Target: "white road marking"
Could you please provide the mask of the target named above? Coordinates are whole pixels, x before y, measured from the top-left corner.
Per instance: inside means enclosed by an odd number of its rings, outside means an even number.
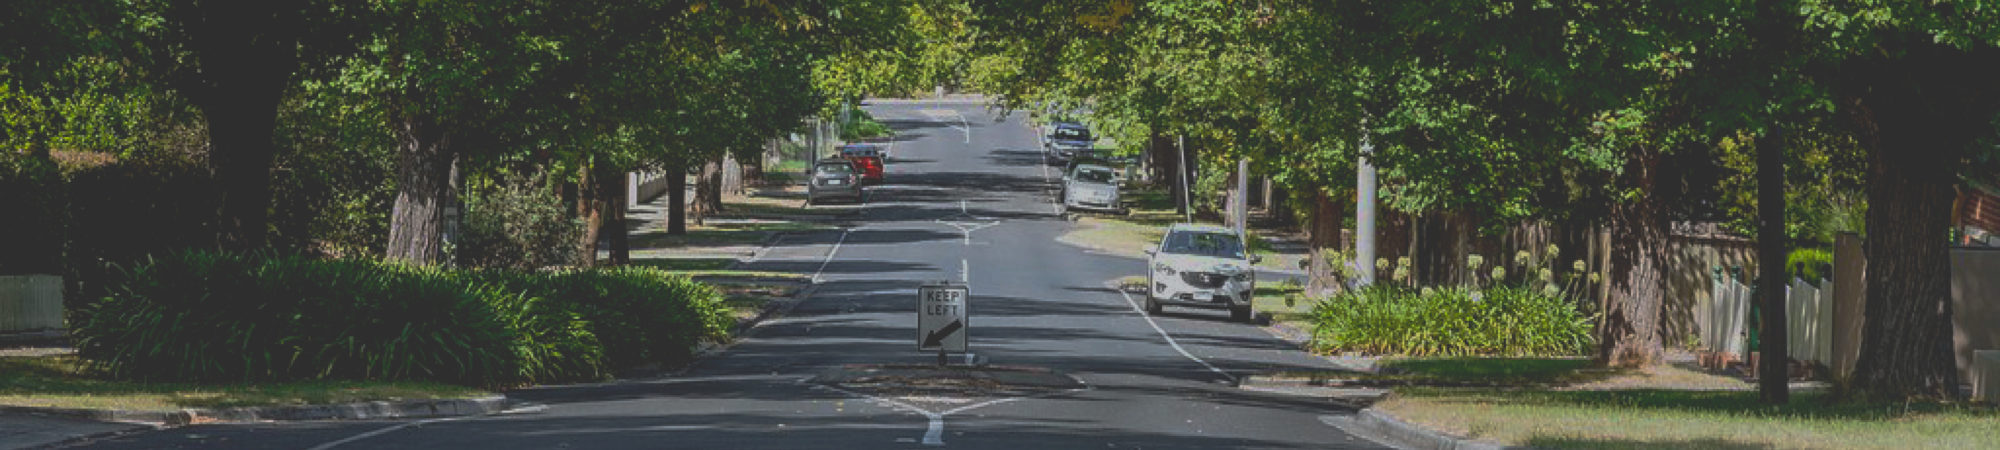
[[[469,416],[448,417],[428,419],[402,423],[363,433],[312,447],[308,450],[326,450],[354,442],[379,436],[408,428],[437,423],[474,419],[480,419],[498,415],[526,414],[543,412],[550,408],[546,405],[532,404],[491,413]]]
[[[818,268],[813,275],[812,279],[814,283],[818,283],[822,282],[822,274],[824,270],[839,250],[850,230],[843,230],[835,245],[829,251]]]
[[[969,261],[965,259],[961,259],[961,282],[969,285]]]
[[[1196,356],[1187,350],[1180,344],[1167,332],[1127,293],[1119,288],[1119,293],[1138,314],[1159,334],[1169,343],[1171,347],[1185,357],[1196,362],[1208,370],[1224,377],[1232,384],[1237,384],[1237,378]]]
[[[813,385],[814,388],[830,390],[854,397],[866,399],[884,405],[922,415],[928,419],[926,432],[921,442],[929,446],[944,446],[942,438],[945,417],[950,415],[985,407],[1027,399],[1047,397],[1092,389],[1086,382],[1084,387],[1026,397],[1014,397],[990,400],[939,412],[935,412],[898,400],[848,390],[837,387],[824,385]]]
[[[969,214],[966,200],[961,200],[961,214],[933,220],[934,222],[951,226],[961,231],[964,245],[970,246],[969,234],[973,231],[997,225],[1000,221],[976,216]],[[963,217],[969,220],[961,221],[947,220],[945,219]]]
[[[961,123],[960,129],[964,132],[964,143],[969,144],[970,142],[970,131],[969,124],[963,114],[954,110],[954,112],[958,117]]]

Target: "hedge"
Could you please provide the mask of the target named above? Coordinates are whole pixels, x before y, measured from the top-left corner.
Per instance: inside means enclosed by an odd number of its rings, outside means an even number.
[[[453,271],[363,260],[319,260],[296,256],[244,255],[189,250],[119,268],[103,294],[86,305],[72,329],[80,354],[96,369],[116,378],[163,381],[428,380],[490,388],[542,382],[600,379],[611,369],[647,364],[684,362],[690,348],[701,340],[724,337],[727,317],[713,288],[649,269],[593,269],[552,272]]]

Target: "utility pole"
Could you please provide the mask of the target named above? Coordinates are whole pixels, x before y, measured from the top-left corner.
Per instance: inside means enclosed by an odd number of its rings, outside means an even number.
[[[1357,161],[1357,191],[1356,206],[1355,259],[1359,276],[1359,284],[1364,286],[1373,284],[1375,278],[1375,259],[1377,183],[1377,172],[1370,159],[1374,149],[1368,139],[1366,127],[1364,122]]]
[[[1233,203],[1236,214],[1235,219],[1239,235],[1247,237],[1248,204],[1248,157],[1240,157],[1237,169],[1237,180],[1236,194]]]
[[[1179,153],[1180,163],[1176,169],[1178,173],[1181,195],[1181,202],[1180,207],[1184,216],[1184,222],[1193,223],[1192,217],[1191,198],[1189,192],[1188,167],[1189,161],[1185,147],[1185,135],[1177,135],[1177,146]]]

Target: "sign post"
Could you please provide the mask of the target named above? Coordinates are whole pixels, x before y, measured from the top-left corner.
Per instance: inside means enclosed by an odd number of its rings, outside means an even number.
[[[965,284],[946,281],[926,283],[918,288],[918,351],[938,351],[940,367],[945,365],[947,352],[963,353],[967,351],[969,289]]]

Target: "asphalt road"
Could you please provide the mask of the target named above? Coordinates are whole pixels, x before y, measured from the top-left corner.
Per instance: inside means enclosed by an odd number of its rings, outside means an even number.
[[[1036,136],[1020,115],[1001,117],[976,104],[897,103],[870,105],[870,112],[899,131],[887,177],[849,229],[788,236],[752,263],[754,268],[814,274],[821,282],[796,309],[677,376],[509,392],[510,396],[542,405],[496,416],[408,421],[359,421],[189,426],[84,443],[87,448],[483,448],[930,448],[1377,448],[1378,444],[1345,434],[1325,422],[1354,412],[1323,400],[1246,391],[1232,386],[1242,376],[1268,371],[1333,368],[1250,325],[1229,322],[1226,311],[1178,310],[1150,318],[1140,313],[1131,298],[1106,287],[1107,280],[1143,272],[1141,260],[1085,252],[1054,241],[1071,224],[1057,216],[1051,193],[1059,176],[1043,166]],[[933,364],[935,356],[915,351],[915,288],[934,279],[964,281],[971,287],[970,345],[977,361],[994,365],[1040,367],[1067,373],[1088,386],[1022,397],[938,396],[917,399],[813,385],[804,380],[841,364]]]

